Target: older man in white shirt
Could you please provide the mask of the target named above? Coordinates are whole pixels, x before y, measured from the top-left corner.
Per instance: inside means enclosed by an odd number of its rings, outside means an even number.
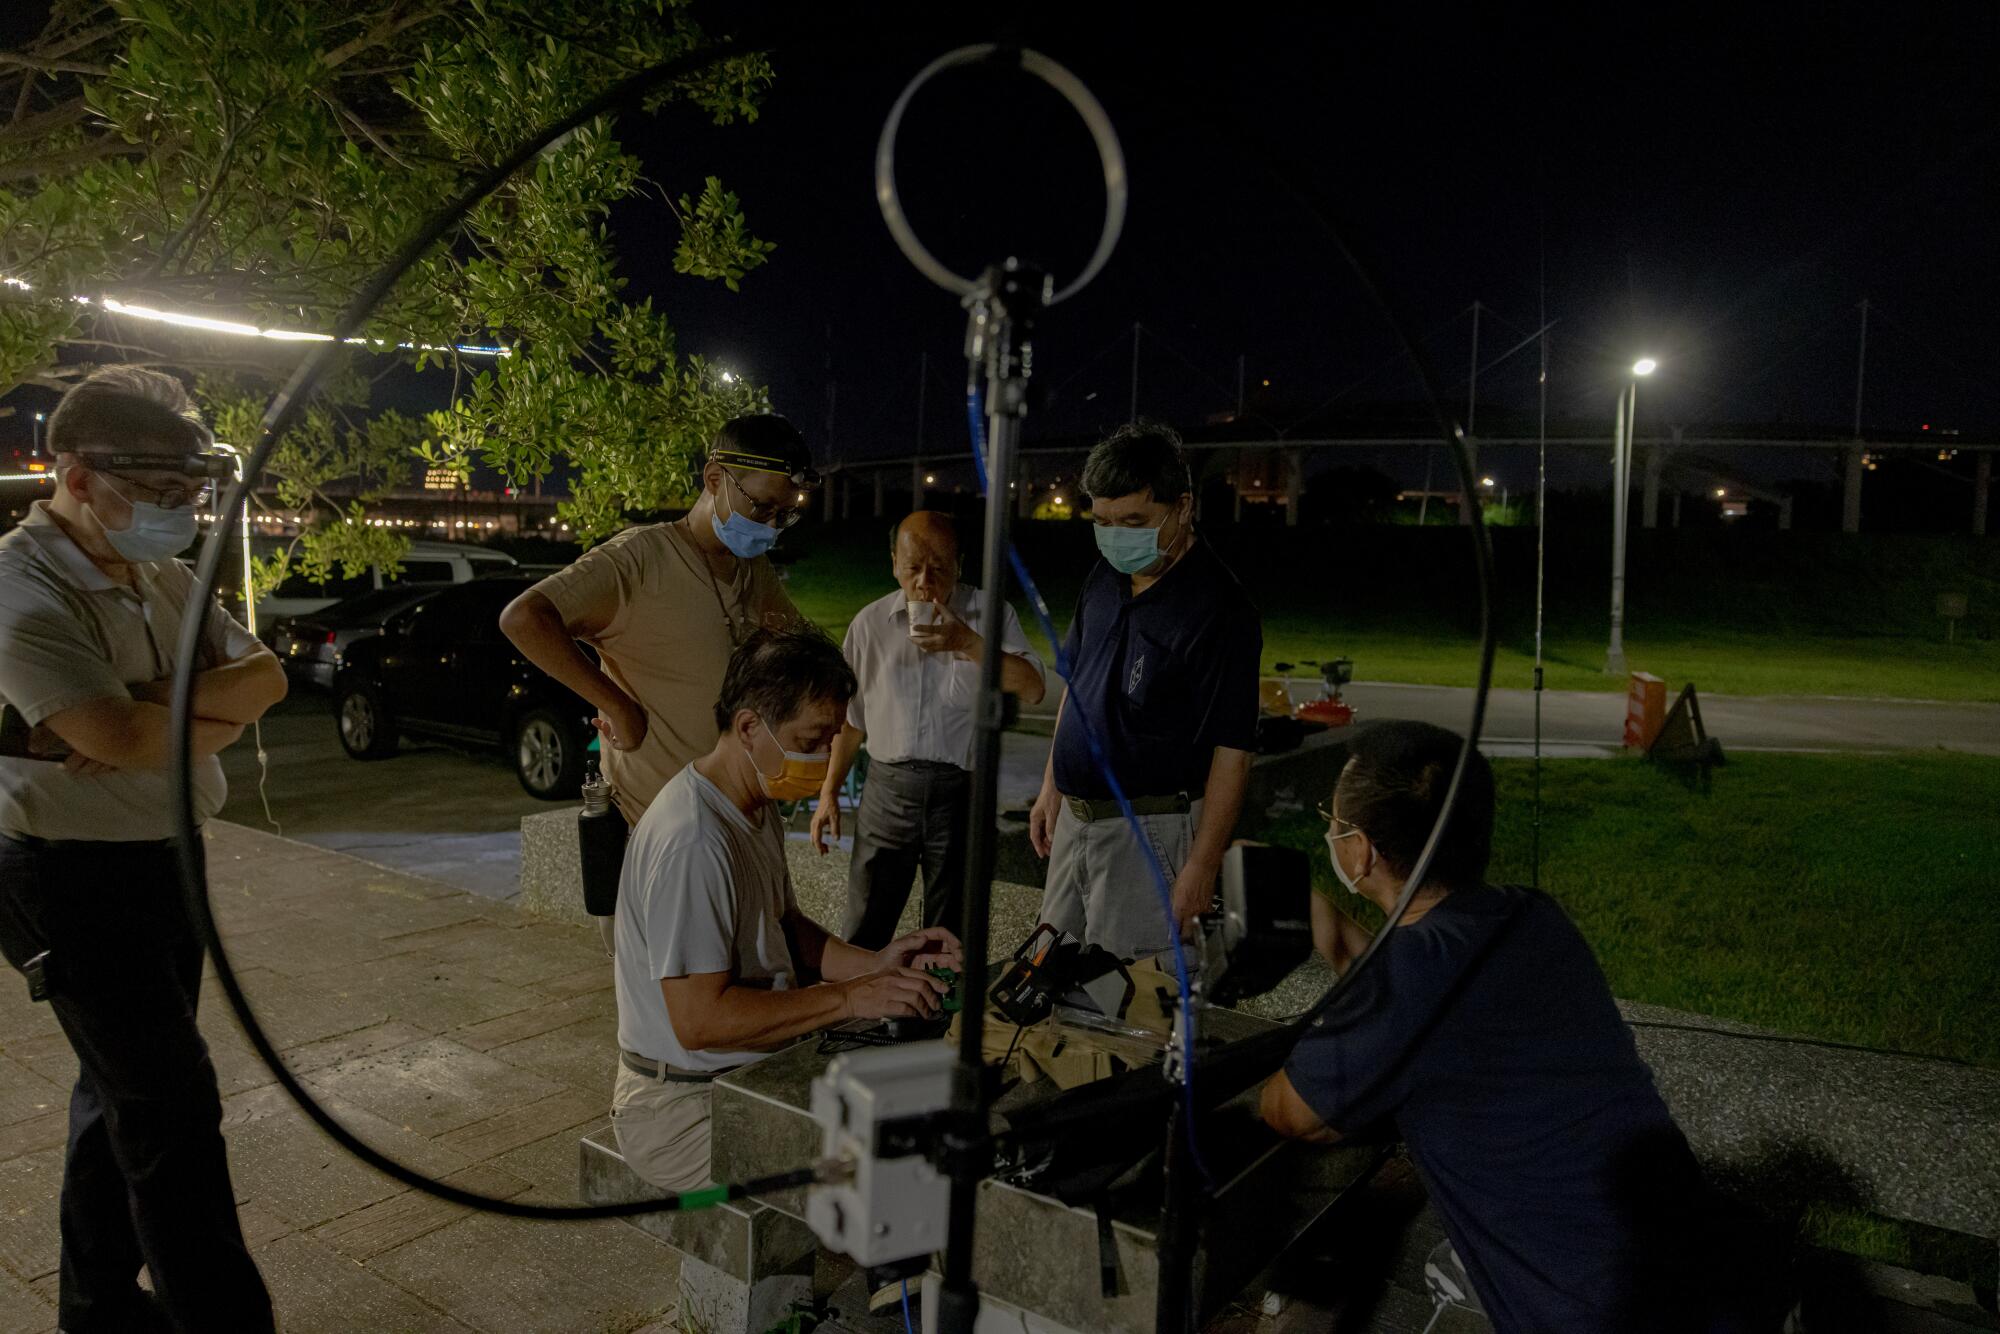
[[[864,740],[871,756],[856,825],[842,937],[861,948],[879,948],[892,939],[920,867],[924,882],[922,926],[957,925],[962,907],[964,844],[973,736],[973,709],[985,644],[975,629],[987,593],[960,582],[960,548],[955,524],[948,514],[919,510],[901,521],[892,536],[892,570],[899,588],[860,610],[847,631],[842,650],[859,681],[810,825],[812,842],[821,853],[840,832],[839,792]],[[1011,606],[1003,606],[1002,688],[1032,705],[1045,695],[1044,673]]]

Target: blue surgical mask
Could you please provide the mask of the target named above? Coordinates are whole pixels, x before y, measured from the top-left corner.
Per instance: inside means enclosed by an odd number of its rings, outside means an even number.
[[[726,521],[710,517],[717,538],[738,558],[750,559],[763,555],[774,546],[781,532],[773,526],[755,522],[739,514],[731,514]]]
[[[1095,524],[1093,533],[1100,554],[1113,569],[1128,576],[1142,573],[1164,559],[1170,549],[1161,545],[1160,536],[1164,529],[1164,520],[1160,527],[1134,528]]]
[[[129,526],[122,530],[113,530],[98,522],[107,541],[124,560],[137,563],[165,560],[186,549],[196,538],[197,520],[192,504],[170,509],[152,503],[132,500],[112,485],[111,490],[127,501],[131,514]]]

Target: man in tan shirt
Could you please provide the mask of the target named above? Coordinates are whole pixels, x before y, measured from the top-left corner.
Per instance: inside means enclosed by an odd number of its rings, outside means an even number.
[[[702,476],[703,490],[689,513],[679,520],[627,529],[521,595],[503,611],[499,626],[533,663],[598,708],[604,770],[626,822],[635,825],[661,788],[689,762],[712,749],[715,737],[713,710],[732,651],[759,627],[781,628],[799,619],[765,553],[804,513],[819,482],[802,435],[782,416],[761,415],[733,419],[718,432]],[[578,639],[596,649],[601,666],[580,649]]]

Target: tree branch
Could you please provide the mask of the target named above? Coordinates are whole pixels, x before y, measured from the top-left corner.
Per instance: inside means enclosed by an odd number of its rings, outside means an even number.
[[[146,146],[126,143],[106,137],[74,150],[21,159],[0,165],[0,184],[20,180],[36,179],[45,174],[84,165],[106,158],[122,156],[138,157],[147,155]]]
[[[109,67],[92,63],[57,59],[42,59],[16,52],[0,51],[0,67],[21,67],[45,73],[66,73],[105,78],[110,72]]]
[[[448,6],[431,6],[398,18],[391,16],[371,30],[328,52],[322,58],[322,64],[329,69],[336,68],[359,54],[385,44],[408,29],[441,16],[448,11]]]
[[[81,121],[89,112],[85,98],[78,96],[45,110],[29,115],[21,115],[22,107],[17,106],[16,113],[10,124],[0,128],[0,141],[32,138],[62,129]],[[32,83],[32,75],[23,89],[23,102]]]

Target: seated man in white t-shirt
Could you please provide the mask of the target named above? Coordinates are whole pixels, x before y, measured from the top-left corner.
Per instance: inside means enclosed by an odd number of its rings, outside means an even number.
[[[947,986],[924,969],[961,966],[958,940],[944,927],[928,927],[871,952],[840,941],[800,911],[792,891],[776,802],[816,797],[856,682],[838,647],[817,632],[762,631],[750,636],[731,657],[716,708],[719,739],[663,787],[632,833],[624,859],[616,918],[615,970],[621,1056],[611,1111],[620,1152],[641,1178],[666,1190],[687,1190],[709,1181],[710,1081],[804,1035],[851,1018],[933,1017]]]

